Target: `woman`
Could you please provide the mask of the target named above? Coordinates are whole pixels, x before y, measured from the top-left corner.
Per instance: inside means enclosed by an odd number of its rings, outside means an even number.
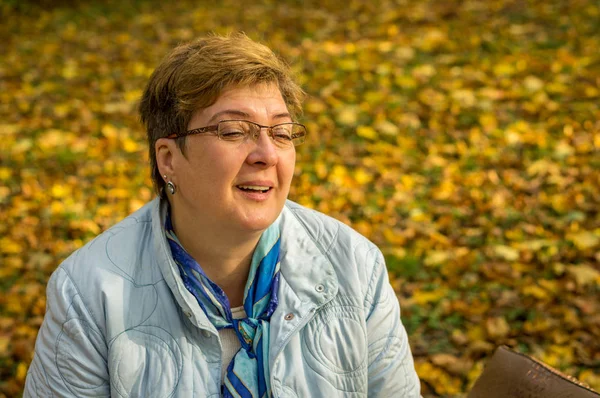
[[[152,74],[140,105],[141,118],[147,130],[153,179],[160,196],[74,253],[54,273],[48,285],[47,313],[37,339],[35,355],[27,376],[25,396],[202,397],[321,397],[351,396],[418,397],[420,389],[405,331],[400,321],[398,303],[388,280],[383,256],[373,244],[340,222],[287,200],[295,164],[295,146],[303,142],[307,130],[296,121],[303,93],[290,77],[289,69],[266,47],[240,34],[227,37],[210,36],[175,48]]]

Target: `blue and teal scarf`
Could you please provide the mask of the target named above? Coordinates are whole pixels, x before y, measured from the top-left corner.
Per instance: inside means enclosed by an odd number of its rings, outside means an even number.
[[[264,231],[254,252],[244,294],[243,305],[247,318],[233,319],[228,298],[220,287],[209,279],[200,266],[182,247],[174,232],[169,212],[165,224],[166,234],[174,260],[178,267],[185,286],[192,293],[210,321],[218,330],[232,328],[241,342],[241,347],[229,365],[222,388],[223,397],[264,398],[271,397],[270,370],[268,365],[269,341],[269,321],[278,304],[277,292],[279,283],[280,269],[279,255],[280,247],[280,227],[277,221]]]

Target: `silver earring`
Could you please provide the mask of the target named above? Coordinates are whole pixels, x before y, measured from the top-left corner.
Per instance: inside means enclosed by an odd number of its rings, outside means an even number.
[[[173,195],[176,193],[176,188],[175,184],[171,181],[167,181],[166,186],[170,194]],[[166,180],[168,179],[166,174],[162,177]]]
[[[171,181],[168,181],[166,185],[168,190],[171,195],[174,195],[176,192],[176,188],[175,184]]]

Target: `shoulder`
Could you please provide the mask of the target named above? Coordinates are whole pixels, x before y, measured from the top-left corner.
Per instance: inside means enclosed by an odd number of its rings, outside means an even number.
[[[147,253],[152,246],[152,201],[96,237],[75,252],[60,266],[73,277],[79,277],[102,270],[106,270],[128,279],[134,279],[141,262],[149,258]]]
[[[303,226],[307,234],[321,247],[324,252],[331,250],[336,245],[345,245],[349,248],[354,249],[358,248],[369,251],[374,250],[378,250],[376,246],[365,237],[344,223],[318,211],[308,208],[291,201],[286,201],[286,208]]]
[[[369,281],[376,268],[385,266],[382,254],[377,246],[365,237],[347,225],[327,215],[300,205],[291,201],[287,201],[284,211],[301,225],[303,230],[328,259],[336,270],[337,276],[352,274],[363,281]]]
[[[152,208],[155,202],[150,202],[139,210],[124,219],[99,235],[69,256],[66,260],[61,263],[55,272],[56,279],[60,275],[73,286],[72,293],[78,295],[87,308],[92,308],[108,301],[122,299],[124,289],[137,286],[152,285],[162,280],[162,275],[155,265],[152,228]],[[54,294],[53,287],[48,285],[48,294]]]

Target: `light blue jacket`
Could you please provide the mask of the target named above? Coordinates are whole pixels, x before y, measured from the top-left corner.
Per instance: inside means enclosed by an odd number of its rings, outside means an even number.
[[[183,284],[171,256],[163,230],[166,202],[155,199],[72,254],[52,275],[47,288],[47,312],[36,342],[35,355],[27,375],[24,397],[219,397],[221,388],[221,347],[217,331]],[[331,218],[288,201],[282,213],[281,272],[278,306],[271,319],[269,362],[274,397],[420,397],[420,388],[405,330],[401,323],[398,301],[389,282],[383,257],[377,247],[347,226]]]

